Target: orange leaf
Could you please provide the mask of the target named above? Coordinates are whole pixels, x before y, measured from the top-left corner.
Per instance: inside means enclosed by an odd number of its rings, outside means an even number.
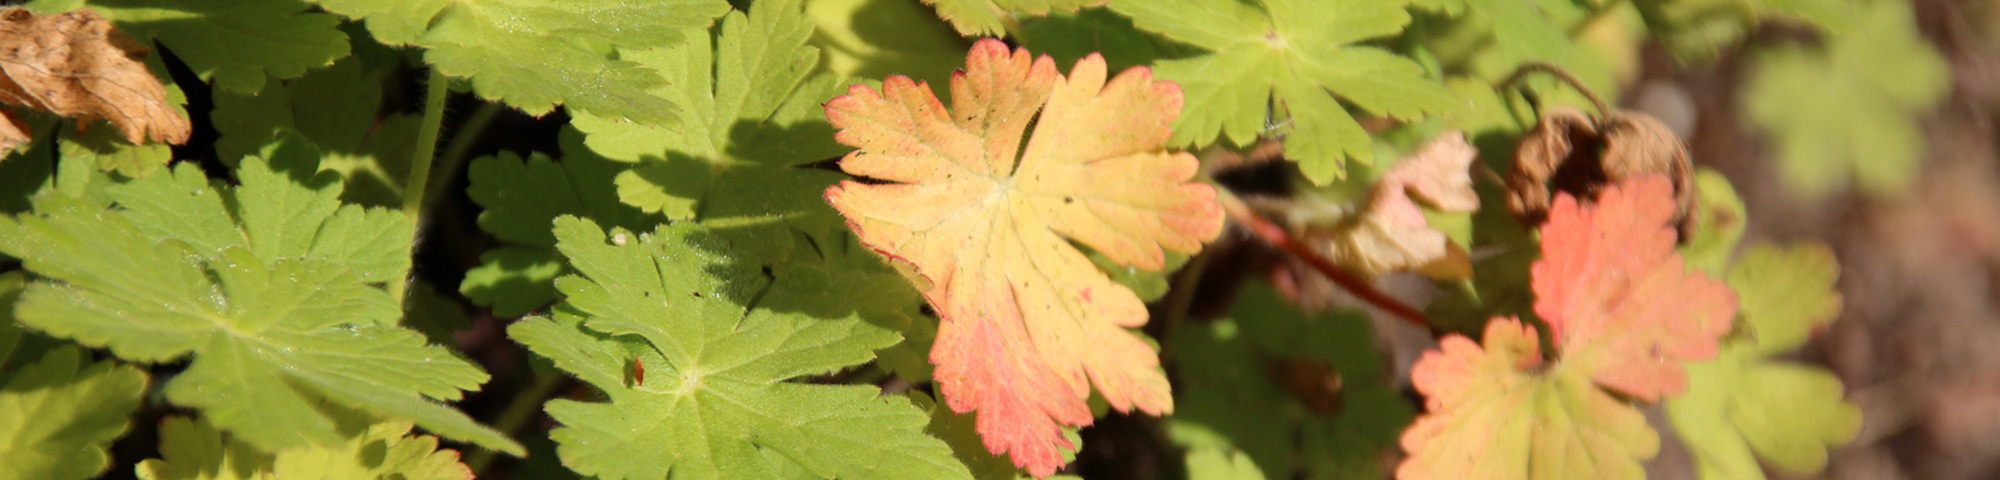
[[[1538,298],[1534,309],[1548,324],[1564,361],[1585,368],[1597,384],[1649,402],[1685,391],[1687,379],[1680,362],[1713,359],[1719,348],[1718,339],[1730,330],[1737,306],[1734,293],[1723,283],[1688,269],[1674,249],[1676,234],[1671,224],[1676,208],[1673,186],[1663,177],[1653,176],[1606,188],[1594,206],[1585,206],[1566,195],[1559,198],[1542,230],[1543,259],[1532,266],[1532,286]]]
[[[111,23],[89,8],[56,15],[37,16],[23,9],[0,10],[0,102],[77,118],[80,124],[103,118],[121,130],[129,142],[142,145],[147,139],[174,144],[184,143],[191,133],[191,124],[166,101],[166,90],[144,64],[128,56],[144,56],[147,49],[113,28]]]
[[[1487,325],[1484,348],[1456,335],[1441,341],[1441,352],[1427,352],[1414,368],[1411,380],[1426,397],[1427,413],[1403,434],[1402,445],[1410,454],[1397,471],[1402,480],[1483,478],[1508,479],[1634,478],[1643,475],[1639,461],[1656,455],[1660,441],[1637,410],[1605,391],[1612,390],[1649,403],[1685,391],[1687,379],[1681,363],[1711,359],[1718,352],[1718,339],[1729,331],[1738,305],[1729,287],[1698,272],[1690,272],[1674,248],[1675,191],[1665,178],[1654,175],[1607,187],[1594,205],[1584,205],[1566,194],[1559,197],[1541,231],[1543,258],[1532,266],[1532,285],[1538,296],[1535,310],[1548,323],[1558,359],[1545,368],[1533,329],[1512,318],[1496,318]]]
[[[1052,59],[1009,50],[997,40],[977,43],[952,82],[953,108],[948,112],[927,86],[899,76],[890,77],[879,92],[859,86],[825,104],[838,141],[859,148],[840,162],[844,171],[884,182],[846,181],[827,190],[826,197],[845,217],[862,242],[906,268],[943,320],[931,356],[946,401],[956,412],[978,411],[977,429],[990,452],[1007,455],[1037,477],[1046,477],[1061,465],[1060,450],[1076,448],[1061,435],[1062,425],[1088,425],[1093,419],[1085,403],[1093,384],[1114,408],[1158,414],[1172,411],[1171,394],[1154,349],[1127,330],[1147,322],[1147,309],[1133,292],[1113,282],[1069,242],[1084,243],[1117,263],[1152,270],[1163,267],[1163,248],[1191,254],[1219,234],[1223,217],[1212,186],[1190,182],[1199,164],[1191,155],[1163,150],[1182,105],[1181,90],[1170,82],[1154,82],[1147,68],[1133,68],[1106,82],[1106,65],[1097,54],[1080,60],[1068,78],[1057,72]],[[1024,150],[1021,140],[1029,124],[1036,127]]]

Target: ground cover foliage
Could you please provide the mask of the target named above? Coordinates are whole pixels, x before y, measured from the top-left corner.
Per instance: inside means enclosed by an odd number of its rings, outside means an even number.
[[[838,478],[1543,479],[1644,477],[1664,446],[1678,445],[1700,479],[1817,474],[1863,424],[1839,377],[1791,355],[1840,314],[1839,263],[1825,244],[1744,240],[1750,217],[1732,183],[1689,153],[1686,126],[1621,106],[1644,50],[1692,71],[1726,56],[1750,59],[1739,107],[1750,131],[1768,138],[1789,196],[1899,195],[1911,188],[1926,147],[1916,118],[1942,101],[1950,71],[1912,24],[1909,5],[1886,0],[738,0],[219,0],[35,0],[0,12],[0,349],[0,479]]]

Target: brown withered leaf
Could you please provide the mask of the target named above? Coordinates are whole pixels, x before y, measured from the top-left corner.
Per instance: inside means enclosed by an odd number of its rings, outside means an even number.
[[[8,154],[32,141],[32,137],[28,134],[28,125],[14,116],[12,112],[0,110],[0,159],[4,159]]]
[[[1531,227],[1545,221],[1554,192],[1567,192],[1580,199],[1592,199],[1607,185],[1650,175],[1666,175],[1675,187],[1677,209],[1674,218],[1683,236],[1690,231],[1696,194],[1690,156],[1685,144],[1660,121],[1642,113],[1613,110],[1601,122],[1574,108],[1558,107],[1547,112],[1536,127],[1521,139],[1517,146],[1514,165],[1508,177],[1508,207],[1515,216]]]
[[[1462,250],[1454,248],[1445,234],[1429,225],[1418,203],[1446,212],[1469,212],[1479,208],[1479,200],[1472,188],[1469,170],[1477,152],[1461,132],[1453,131],[1441,135],[1409,158],[1395,165],[1379,179],[1358,213],[1337,224],[1330,231],[1307,235],[1319,239],[1317,243],[1330,260],[1364,277],[1371,277],[1391,272],[1415,270],[1436,278],[1462,278],[1470,274],[1470,262]]]
[[[166,90],[141,61],[134,60],[149,53],[147,49],[113,28],[110,22],[88,8],[56,15],[35,15],[23,9],[0,10],[0,102],[76,118],[80,124],[101,119],[120,129],[130,143],[141,144],[148,140],[177,144],[186,142],[191,132],[191,125],[166,99]]]

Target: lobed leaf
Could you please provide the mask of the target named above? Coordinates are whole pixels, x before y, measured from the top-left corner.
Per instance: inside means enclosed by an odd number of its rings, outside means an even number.
[[[1531,266],[1536,312],[1548,324],[1557,361],[1545,366],[1535,329],[1513,318],[1497,318],[1487,324],[1482,347],[1459,335],[1444,339],[1438,352],[1427,352],[1412,372],[1413,385],[1426,397],[1427,414],[1403,434],[1403,446],[1410,455],[1399,467],[1397,477],[1407,480],[1457,478],[1637,478],[1644,475],[1639,462],[1656,455],[1660,441],[1637,410],[1611,392],[1650,403],[1688,390],[1687,372],[1681,364],[1714,359],[1737,311],[1736,297],[1727,286],[1689,268],[1674,250],[1676,235],[1671,222],[1676,207],[1672,187],[1664,177],[1650,176],[1606,187],[1592,206],[1560,193],[1542,230],[1542,259]]]
[[[1545,322],[1566,366],[1583,370],[1599,385],[1649,402],[1682,392],[1687,384],[1680,363],[1712,358],[1719,348],[1717,339],[1729,331],[1737,308],[1736,298],[1727,286],[1700,273],[1690,271],[1674,248],[1677,235],[1670,224],[1675,209],[1672,188],[1663,177],[1651,177],[1604,189],[1595,206],[1582,206],[1574,197],[1559,198],[1542,230],[1542,259],[1532,267],[1533,288],[1537,296],[1535,311]]]
[[[1778,166],[1788,188],[1806,198],[1821,197],[1851,184],[1870,195],[1889,195],[1905,191],[1914,180],[1925,154],[1925,134],[1916,117],[1937,106],[1951,90],[1949,65],[1915,29],[1909,6],[1891,2],[1870,2],[1849,21],[1854,25],[1829,35],[1825,51],[1815,52],[1796,45],[1782,46],[1756,54],[1741,106],[1753,125],[1767,134],[1776,145]]]
[[[310,5],[300,0],[88,0],[86,5],[114,22],[145,45],[158,41],[205,81],[212,81],[218,88],[237,93],[252,93],[262,89],[268,76],[284,79],[297,78],[312,68],[326,66],[350,53],[347,35],[338,29],[338,17],[310,11]]]
[[[358,57],[335,62],[330,68],[312,70],[294,81],[267,83],[263,89],[246,95],[217,87],[212,94],[215,105],[210,117],[221,137],[215,141],[216,154],[226,165],[234,165],[243,156],[256,154],[259,149],[290,132],[308,141],[321,151],[319,169],[338,172],[346,183],[340,197],[346,202],[368,206],[401,207],[403,190],[417,138],[418,116],[403,114],[376,115],[382,107],[384,71],[369,71]]]
[[[705,35],[675,47],[632,52],[624,57],[684,80],[649,91],[680,104],[692,117],[678,126],[634,123],[584,114],[572,121],[586,135],[584,143],[607,158],[640,164],[617,177],[619,199],[650,213],[660,213],[673,220],[694,219],[703,222],[745,247],[776,241],[756,250],[764,258],[777,258],[791,249],[789,227],[817,234],[834,231],[840,223],[816,194],[840,179],[839,174],[804,165],[837,157],[848,149],[834,142],[817,104],[840,88],[834,77],[814,71],[820,56],[817,48],[805,46],[814,26],[794,0],[761,3],[750,13],[732,12],[723,18],[713,46]]]
[[[1146,308],[1130,290],[1113,282],[1069,241],[1092,247],[1114,263],[1154,271],[1164,266],[1163,248],[1190,254],[1219,233],[1222,219],[1212,186],[1190,182],[1198,163],[1191,155],[1162,149],[1180,105],[1179,92],[1171,83],[1155,82],[1143,67],[1129,70],[1107,83],[1102,57],[1085,57],[1068,78],[1057,73],[1052,62],[988,39],[976,45],[952,85],[955,108],[947,112],[926,86],[892,76],[879,91],[857,86],[826,104],[828,118],[840,131],[834,138],[860,149],[840,161],[845,172],[886,182],[871,184],[847,180],[825,192],[863,242],[904,268],[943,320],[931,356],[946,402],[959,412],[979,411],[978,429],[990,452],[1007,454],[1036,477],[1047,477],[1060,465],[1060,450],[1075,448],[1061,436],[1061,427],[1087,425],[1092,417],[1084,402],[1093,383],[1113,408],[1158,414],[1172,411],[1169,388],[1152,347],[1126,330],[1146,322]],[[1031,121],[1035,135],[1021,142]]]
[[[554,249],[556,240],[548,225],[558,216],[573,215],[628,229],[643,229],[665,222],[663,217],[643,212],[618,200],[613,178],[628,168],[596,154],[584,146],[582,134],[566,127],[558,137],[564,158],[558,163],[538,153],[524,159],[510,152],[474,159],[468,169],[468,195],[484,209],[477,220],[481,228],[505,243],[480,255],[482,264],[468,272],[459,290],[476,304],[491,306],[496,316],[513,318],[559,300],[553,279],[571,270]]]
[[[43,479],[63,480],[93,478],[112,465],[107,446],[127,431],[129,415],[138,408],[149,378],[140,369],[110,361],[90,362],[86,351],[67,346],[50,350],[32,363],[23,365],[9,377],[0,380],[0,449],[0,479],[14,480]],[[0,352],[0,360],[5,360],[5,352]]]
[[[841,294],[821,288],[829,284],[808,266],[792,266],[767,285],[755,264],[746,264],[714,235],[691,223],[677,223],[643,236],[619,230],[608,233],[588,220],[562,216],[555,222],[558,247],[580,274],[557,281],[568,300],[555,319],[529,318],[510,326],[509,335],[605,394],[609,402],[550,401],[546,411],[563,426],[551,432],[566,467],[604,479],[769,478],[795,467],[821,478],[970,478],[945,444],[922,433],[926,416],[898,397],[880,397],[877,387],[862,385],[814,385],[787,381],[801,376],[821,374],[871,360],[873,350],[896,343],[896,335],[862,320],[868,312],[893,307],[872,305],[882,299]],[[628,382],[626,371],[636,361],[647,366],[646,382]],[[862,283],[895,285],[893,276]]]
[[[111,210],[62,195],[44,195],[33,214],[0,221],[0,251],[22,259],[27,270],[49,279],[29,286],[15,312],[22,324],[139,362],[162,363],[193,357],[186,370],[163,386],[167,401],[202,410],[206,418],[264,450],[338,443],[332,420],[315,407],[327,400],[387,417],[410,420],[438,434],[517,454],[520,446],[455,410],[426,399],[453,401],[488,378],[482,371],[443,348],[426,345],[418,333],[394,326],[401,313],[387,293],[369,283],[400,281],[408,269],[411,228],[404,216],[339,204],[340,182],[333,173],[315,174],[317,153],[296,139],[265,150],[265,158],[247,157],[239,172],[240,187],[224,188],[189,163],[164,174],[104,187],[117,206]]]
[[[1779,471],[1802,475],[1817,473],[1827,462],[1827,448],[1853,439],[1861,427],[1861,410],[1842,399],[1843,389],[1839,378],[1826,370],[1772,358],[1805,344],[1810,332],[1835,319],[1842,301],[1834,289],[1838,266],[1831,251],[1822,245],[1806,244],[1789,247],[1755,245],[1729,270],[1728,283],[1744,299],[1738,331],[1726,341],[1717,361],[1689,365],[1690,387],[1686,396],[1666,402],[1666,414],[1684,438],[1701,440],[1686,442],[1703,479],[1761,479],[1765,472],[1755,459],[1762,458]]]
[[[1369,137],[1342,101],[1371,113],[1404,119],[1447,111],[1459,103],[1442,84],[1426,77],[1419,64],[1388,51],[1354,43],[1399,34],[1410,18],[1397,2],[1351,0],[1331,1],[1287,0],[1205,0],[1178,2],[1113,0],[1109,8],[1130,17],[1139,28],[1208,50],[1208,54],[1156,63],[1158,77],[1179,84],[1185,92],[1187,111],[1175,125],[1172,146],[1202,146],[1214,143],[1220,135],[1236,145],[1250,145],[1259,135],[1283,135],[1286,157],[1296,160],[1311,181],[1321,185],[1344,175],[1344,161],[1372,162],[1374,154]]]
[[[1438,351],[1425,352],[1411,374],[1416,389],[1426,397],[1426,415],[1420,417],[1402,436],[1402,446],[1409,455],[1399,466],[1395,476],[1402,480],[1475,478],[1501,480],[1511,479],[1642,478],[1641,460],[1650,458],[1658,452],[1659,438],[1636,409],[1592,385],[1587,372],[1561,365],[1541,374],[1529,373],[1543,366],[1535,329],[1509,317],[1488,323],[1481,346],[1462,336],[1452,335],[1442,340]]]
[[[160,427],[162,457],[141,461],[136,469],[138,477],[144,480],[402,479],[407,480],[469,480],[474,476],[468,467],[458,462],[458,451],[438,448],[438,439],[427,435],[410,435],[412,425],[406,422],[374,421],[353,411],[329,411],[338,424],[344,444],[288,449],[273,454],[262,452],[216,429],[205,420],[174,417],[166,419]]]
[[[533,115],[547,114],[559,103],[577,111],[641,122],[666,124],[674,122],[674,104],[646,91],[665,83],[660,75],[633,62],[615,59],[586,45],[634,48],[667,46],[701,34],[692,32],[728,10],[728,4],[720,0],[518,0],[496,1],[442,0],[312,0],[328,11],[363,21],[378,40],[393,45],[414,45],[425,48],[425,61],[447,75],[470,78],[475,91],[485,99],[501,101]]]

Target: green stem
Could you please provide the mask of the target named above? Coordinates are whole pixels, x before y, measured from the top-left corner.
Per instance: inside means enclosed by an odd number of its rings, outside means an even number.
[[[422,208],[427,211],[434,206],[467,162],[467,154],[474,143],[504,107],[500,103],[487,102],[468,117],[455,129],[452,139],[441,155],[437,157],[436,174],[428,188],[428,195],[424,200]]]
[[[537,417],[545,400],[556,392],[564,384],[567,377],[561,373],[536,376],[532,384],[518,393],[512,400],[493,425],[496,430],[511,437],[518,430]],[[494,449],[473,449],[466,455],[464,463],[478,476],[484,472],[496,458]]]
[[[433,66],[426,84],[427,98],[409,173],[405,186],[402,210],[413,226],[413,252],[415,240],[422,229],[423,206],[444,113],[445,102],[449,89],[446,77]],[[403,281],[390,283],[389,290],[398,305],[402,305],[406,296],[410,279],[406,277]]]
[[[1210,251],[1194,256],[1178,273],[1170,289],[1164,313],[1163,325],[1158,339],[1162,357],[1169,356],[1173,337],[1180,325],[1185,322],[1196,296],[1195,291],[1208,264],[1215,253]]]

